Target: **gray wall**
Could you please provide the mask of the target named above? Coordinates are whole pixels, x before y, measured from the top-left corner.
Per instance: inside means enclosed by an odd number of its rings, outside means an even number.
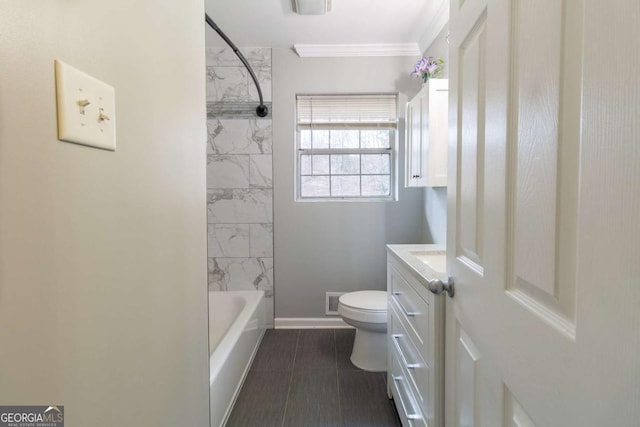
[[[163,1],[4,1],[0,15],[0,199],[0,404],[64,404],[68,426],[208,426],[208,359],[206,261],[205,149],[206,145],[203,2],[188,0],[173,8]],[[116,153],[57,141],[54,64],[56,57],[116,87],[117,149]]]
[[[403,166],[404,126],[399,130],[399,202],[294,202],[295,120],[295,94],[303,93],[400,92],[399,109],[403,118],[407,95],[414,95],[420,89],[420,82],[411,78],[409,74],[417,58],[300,58],[289,49],[274,49],[272,53],[273,71],[274,197],[275,284],[275,317],[324,317],[325,291],[351,291],[369,289],[386,289],[386,262],[385,243],[423,243],[428,241],[423,210],[423,189],[403,189]]]
[[[441,188],[428,188],[424,188],[424,213],[426,220],[428,231],[433,243],[442,244],[446,244],[446,230],[447,222],[446,218],[447,202],[447,192],[445,187]],[[441,58],[445,61],[445,65],[442,77],[448,79],[448,69],[449,59],[448,50],[449,46],[446,40],[447,35],[449,31],[448,23],[434,41],[428,49],[424,52],[424,56],[433,56]]]

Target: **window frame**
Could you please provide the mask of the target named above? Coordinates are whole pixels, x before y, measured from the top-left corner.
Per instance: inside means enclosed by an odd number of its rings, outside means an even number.
[[[397,201],[398,189],[398,128],[377,127],[367,124],[359,125],[355,123],[342,124],[337,122],[335,126],[326,123],[314,129],[313,124],[309,130],[329,130],[329,148],[301,148],[301,129],[298,125],[297,108],[297,98],[300,94],[296,98],[295,155],[295,194],[294,198],[296,202],[388,202]],[[360,157],[360,169],[358,174],[331,174],[331,155],[350,155],[348,154],[366,155],[389,154],[389,195],[381,196],[330,196],[302,196],[302,177],[314,175],[302,175],[302,155],[329,155],[329,173],[314,176],[327,176],[329,180],[329,186],[331,194],[331,178],[335,176],[360,176],[360,193],[362,193],[362,176],[387,176],[387,174],[362,174],[362,161]],[[348,130],[368,131],[378,129],[389,130],[389,148],[330,148],[331,131]],[[356,96],[364,94],[338,94],[342,96]],[[391,95],[388,93],[383,94],[365,94],[368,95]],[[398,93],[395,93],[396,99],[396,110]],[[361,134],[359,134],[360,144],[361,146]],[[303,96],[315,96],[306,94]]]

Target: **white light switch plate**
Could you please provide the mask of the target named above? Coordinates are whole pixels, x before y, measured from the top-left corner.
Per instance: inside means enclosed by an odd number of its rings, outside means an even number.
[[[64,141],[115,151],[116,147],[115,132],[116,115],[115,110],[115,92],[114,88],[80,71],[61,61],[55,60],[55,67],[57,103],[58,131],[58,139]]]

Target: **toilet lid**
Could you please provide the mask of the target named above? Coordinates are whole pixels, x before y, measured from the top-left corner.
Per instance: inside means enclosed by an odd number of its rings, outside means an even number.
[[[379,312],[380,311],[387,311],[387,293],[384,291],[358,291],[345,294],[339,297],[339,303],[354,309]]]

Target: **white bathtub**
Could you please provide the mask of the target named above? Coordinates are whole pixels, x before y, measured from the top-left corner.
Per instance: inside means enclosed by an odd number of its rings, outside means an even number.
[[[227,419],[265,331],[263,291],[231,291],[227,292],[209,292],[209,329],[210,371],[210,427],[216,427],[223,426]]]

